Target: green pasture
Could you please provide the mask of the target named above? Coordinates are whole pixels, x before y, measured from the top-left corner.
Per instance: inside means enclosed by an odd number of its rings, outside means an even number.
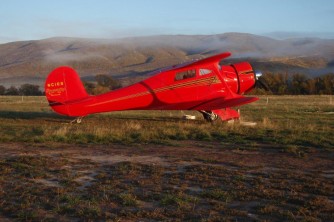
[[[239,107],[242,118],[241,122],[229,123],[218,121],[212,124],[204,121],[200,113],[192,111],[125,111],[91,115],[84,118],[81,124],[70,124],[71,118],[58,115],[52,111],[44,97],[0,96],[0,142],[30,142],[34,143],[55,142],[60,142],[80,144],[108,144],[113,143],[130,144],[137,143],[144,144],[148,143],[174,145],[178,142],[186,140],[205,141],[212,141],[221,143],[242,144],[244,149],[255,149],[259,146],[266,145],[278,146],[284,145],[285,149],[295,151],[301,149],[315,148],[320,149],[334,149],[334,102],[332,96],[261,96],[259,101],[251,104]],[[181,117],[186,114],[196,115],[197,120],[183,120]],[[242,122],[254,122],[257,126],[245,126]]]

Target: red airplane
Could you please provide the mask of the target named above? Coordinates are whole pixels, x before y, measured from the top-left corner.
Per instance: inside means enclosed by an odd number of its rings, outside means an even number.
[[[77,123],[81,122],[81,119],[89,114],[125,110],[196,110],[202,113],[205,119],[209,121],[214,121],[219,117],[224,121],[239,118],[239,113],[231,108],[256,101],[259,98],[253,97],[245,97],[241,95],[247,92],[254,88],[256,81],[262,74],[257,74],[249,63],[245,62],[221,66],[219,63],[222,59],[229,57],[232,53],[226,52],[208,58],[166,68],[153,72],[152,77],[129,86],[96,96],[89,95],[86,91],[78,75],[75,70],[69,67],[59,67],[52,71],[47,78],[45,85],[45,93],[49,104],[55,112],[72,117],[76,117]]]

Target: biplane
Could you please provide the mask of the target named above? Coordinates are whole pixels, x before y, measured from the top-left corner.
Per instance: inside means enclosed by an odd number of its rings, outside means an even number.
[[[52,71],[48,76],[45,83],[45,93],[49,104],[55,112],[64,115],[77,118],[75,120],[79,123],[82,118],[90,114],[126,110],[195,110],[201,112],[207,121],[213,121],[219,118],[224,121],[240,118],[240,114],[232,108],[256,101],[259,98],[253,97],[247,97],[242,95],[254,88],[257,80],[262,74],[254,71],[251,65],[247,62],[242,62],[234,64],[220,65],[220,61],[230,56],[232,53],[226,52],[203,59],[173,66],[154,71],[150,77],[144,80],[129,86],[111,91],[103,94],[94,96],[87,93],[81,81],[79,76],[74,69],[65,66],[59,67]]]

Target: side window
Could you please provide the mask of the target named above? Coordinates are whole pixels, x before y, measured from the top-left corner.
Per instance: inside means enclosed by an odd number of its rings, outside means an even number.
[[[195,77],[196,75],[196,70],[194,69],[190,69],[192,70],[181,71],[183,72],[177,72],[175,76],[175,80],[178,81],[176,80],[181,80]]]
[[[201,76],[209,74],[211,74],[213,71],[209,69],[199,69],[199,75]]]

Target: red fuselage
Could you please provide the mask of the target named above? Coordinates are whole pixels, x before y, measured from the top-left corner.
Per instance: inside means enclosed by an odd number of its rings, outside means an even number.
[[[51,106],[57,112],[65,115],[74,116],[85,116],[89,114],[114,111],[127,110],[215,110],[241,105],[257,100],[257,98],[247,97],[240,96],[245,92],[251,90],[255,84],[255,77],[254,72],[250,64],[246,62],[223,66],[218,65],[220,60],[230,55],[228,52],[189,64],[171,67],[166,70],[158,72],[153,76],[147,79],[133,85],[96,96],[89,96],[83,93],[74,92],[75,96],[71,99],[69,95],[62,94],[53,96],[49,92],[52,88],[48,87],[48,82],[65,82],[58,88],[64,88],[64,90],[57,90],[66,92],[66,88],[71,87],[71,83],[79,80],[70,80],[72,74],[63,74],[62,80],[56,80],[60,73],[69,73],[68,67],[60,67],[65,70],[56,70],[51,73],[46,83],[46,93]],[[57,96],[62,98],[62,101],[57,100]],[[72,77],[75,78],[75,72]],[[79,91],[83,91],[80,87]]]

